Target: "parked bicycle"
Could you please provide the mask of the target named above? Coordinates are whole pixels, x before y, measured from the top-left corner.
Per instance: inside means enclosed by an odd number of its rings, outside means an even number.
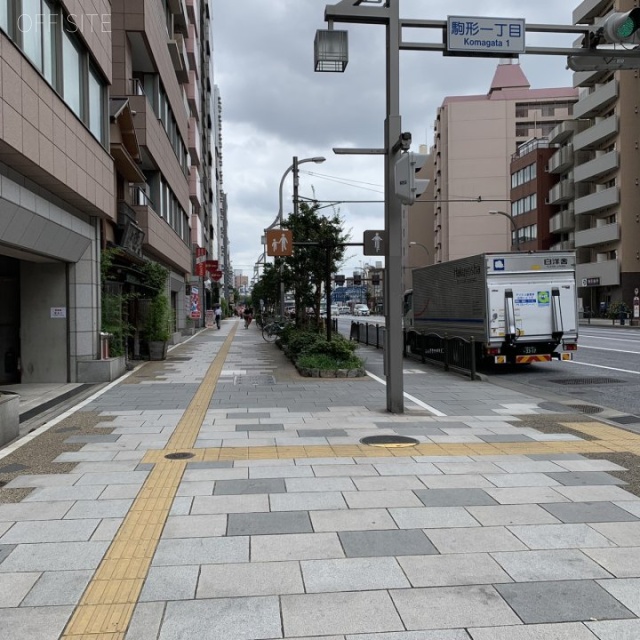
[[[262,336],[265,341],[270,342],[274,342],[284,329],[292,324],[291,320],[277,318],[265,322],[262,329]]]

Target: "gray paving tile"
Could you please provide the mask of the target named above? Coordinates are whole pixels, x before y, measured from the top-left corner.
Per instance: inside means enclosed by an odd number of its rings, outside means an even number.
[[[559,483],[566,486],[604,485],[624,485],[628,483],[605,472],[584,472],[578,472],[548,473],[547,475],[555,480]]]
[[[23,571],[54,571],[73,570],[96,569],[108,546],[107,541],[91,541],[89,542],[63,542],[57,543],[23,544],[18,545],[0,566],[0,572]]]
[[[470,514],[484,526],[500,525],[533,524],[557,523],[559,521],[549,513],[537,505],[528,505],[511,505],[468,507],[467,509]]]
[[[605,589],[626,607],[639,617],[640,615],[640,579],[625,579],[603,580],[598,580],[598,584]]]
[[[640,577],[640,547],[627,547],[623,548],[611,548],[583,549],[586,554],[597,562],[613,575],[619,578],[636,577]],[[0,570],[2,570],[3,565],[0,565]]]
[[[229,495],[282,493],[286,492],[285,480],[281,478],[270,478],[268,479],[225,480],[219,480],[215,481],[214,495]]]
[[[68,438],[64,441],[65,444],[92,443],[98,443],[117,442],[121,436],[117,434],[98,434],[96,435],[82,435],[72,436]]]
[[[357,488],[352,478],[340,477],[315,478],[285,478],[286,490],[293,493],[308,492],[343,491],[353,491]],[[359,480],[365,480],[364,478]]]
[[[637,640],[640,636],[640,620],[619,620],[617,621],[609,621],[585,622],[586,626],[596,634],[599,640]]]
[[[440,469],[444,474],[451,475],[468,474],[477,475],[501,473],[505,471],[493,463],[487,462],[452,462],[448,463],[435,463],[438,469]]]
[[[308,512],[304,511],[297,512],[228,514],[227,536],[239,536],[269,534],[304,533],[313,532]]]
[[[462,489],[453,488],[449,489],[438,489],[416,490],[415,493],[424,505],[428,507],[445,507],[468,506],[497,505],[497,503],[485,490],[477,488],[468,488]]]
[[[282,637],[279,605],[277,597],[252,597],[246,598],[214,599],[167,603],[159,640],[181,640],[187,638],[198,638],[198,640],[259,640]]]
[[[65,520],[74,520],[98,518],[116,518],[126,516],[133,503],[133,498],[126,500],[85,500],[77,501],[64,517]]]
[[[100,523],[99,519],[68,521],[37,521],[17,522],[5,535],[0,538],[0,544],[20,544],[50,542],[63,542],[88,541]]]
[[[228,517],[224,514],[213,514],[211,515],[201,515],[169,516],[162,533],[162,538],[191,538],[225,536]]]
[[[357,465],[320,465],[314,468],[314,472],[317,477],[347,477],[370,476],[377,476],[379,475],[373,465],[361,464]]]
[[[209,496],[213,495],[215,481],[209,481],[187,482],[182,481],[179,486],[176,495],[181,497],[188,496],[196,496],[200,495]]]
[[[24,498],[23,502],[42,502],[86,500],[96,500],[106,487],[99,485],[89,485],[87,486],[69,486],[45,487],[37,488]]]
[[[73,606],[61,606],[57,607],[30,607],[7,609],[2,609],[2,624],[4,629],[11,629],[10,640],[58,640],[65,626],[73,611]]]
[[[347,432],[343,429],[331,428],[325,429],[297,429],[298,437],[317,437],[322,438],[335,437],[339,437],[348,436]]]
[[[473,554],[460,554],[440,555],[427,557],[421,556],[410,556],[397,558],[410,581],[412,587],[434,587],[489,584],[505,582],[511,582],[512,578],[488,554],[480,553]]]
[[[440,553],[446,554],[459,553],[473,553],[527,550],[526,546],[504,527],[473,527],[475,528],[432,529],[428,531],[428,537]]]
[[[573,581],[534,582],[496,585],[496,589],[524,622],[528,624],[551,622],[587,621],[596,619],[625,619],[634,617],[632,613],[595,582],[586,580]]]
[[[465,474],[461,475],[420,476],[420,479],[427,488],[432,489],[478,488],[492,488],[496,485],[481,475],[471,474]],[[509,474],[503,474],[506,478]]]
[[[350,509],[369,508],[406,507],[421,507],[423,505],[414,492],[407,490],[385,490],[381,491],[370,491],[348,492],[343,493],[345,499]]]
[[[155,566],[150,568],[139,598],[141,602],[177,600],[192,600],[195,596],[200,566],[173,566]]]
[[[165,603],[138,603],[135,608],[131,621],[129,625],[125,640],[157,640],[161,622],[164,611]]]
[[[582,472],[617,471],[625,471],[628,469],[608,460],[588,459],[583,459],[581,460],[572,460],[558,461],[558,465],[572,472]]]
[[[12,544],[0,544],[0,563],[1,565],[4,561],[11,553],[16,547],[18,545]]]
[[[397,632],[377,634],[366,634],[348,635],[345,640],[469,640],[469,637],[464,630],[442,630],[440,631]]]
[[[475,527],[479,526],[477,521],[462,507],[423,507],[421,508],[393,508],[389,509],[389,513],[400,529],[416,529],[423,528],[427,529],[449,527]]]
[[[640,498],[618,486],[560,486],[555,488],[555,491],[564,496],[568,499],[575,502],[596,501],[627,501],[640,502]]]
[[[495,462],[496,465],[502,469],[510,473],[532,473],[530,472],[545,473],[558,472],[563,471],[563,467],[560,466],[551,461],[515,460],[503,459]]]
[[[605,537],[586,524],[558,524],[556,525],[520,525],[510,526],[509,530],[531,549],[564,549],[573,548],[580,549],[604,547],[611,547],[615,545]]]
[[[555,550],[508,552],[493,553],[492,556],[516,582],[589,579],[606,578],[611,577],[601,567],[578,550],[574,549]]]
[[[385,509],[362,509],[358,510],[344,510],[316,511],[310,512],[311,521],[315,532],[375,530],[398,529],[397,525]]]
[[[43,573],[38,581],[23,602],[22,606],[29,607],[68,605],[77,605],[89,581],[93,575],[93,571],[89,570],[80,571],[59,571]]]
[[[344,531],[337,533],[341,541],[346,557],[357,557],[402,556],[413,555],[433,555],[438,553],[425,534],[420,530],[384,530],[382,531]]]
[[[205,496],[194,496],[192,506],[190,502],[191,514],[195,515],[210,514],[241,513],[267,512],[269,509],[269,502],[268,495],[264,494],[253,494],[255,495]]]
[[[404,491],[418,489],[424,489],[425,485],[417,476],[387,476],[383,477],[373,476],[369,477],[359,477],[353,478],[353,483],[360,492],[371,491]]]
[[[495,486],[504,488],[509,487],[522,487],[559,486],[558,482],[547,475],[543,473],[512,473],[508,474],[488,474],[483,476]]]
[[[201,470],[208,469],[216,469],[233,468],[234,464],[230,461],[187,461],[187,469]]]
[[[531,442],[534,440],[530,437],[522,434],[503,434],[499,435],[498,434],[494,435],[477,435],[481,440],[488,443],[497,443],[520,442]]]
[[[277,466],[279,467],[267,466],[261,467],[248,467],[249,478],[310,478],[314,477],[313,469],[309,466]],[[337,474],[326,474],[329,475],[340,475],[336,473]]]
[[[373,465],[381,476],[402,476],[406,475],[413,476],[418,476],[441,475],[441,471],[433,464],[429,463],[417,463],[411,464],[390,462],[388,463],[382,463]]]
[[[285,596],[281,597],[283,625],[285,637],[294,636],[321,636],[335,634],[371,633],[403,630],[403,625],[387,592],[381,591],[368,592],[330,593]]]
[[[337,533],[325,533],[290,534],[276,535],[258,535],[251,536],[251,559],[255,562],[265,561],[272,562],[292,560],[339,558],[345,557]]]
[[[85,473],[77,480],[76,485],[88,485],[135,484],[142,484],[146,479],[148,475],[148,471],[131,471],[127,472],[117,472],[95,473]]]
[[[37,571],[30,573],[0,573],[0,609],[18,607],[41,575]]]
[[[0,521],[52,520],[56,520],[62,518],[75,503],[69,501],[48,503],[24,503],[0,504]]]
[[[235,430],[236,432],[240,432],[244,431],[249,432],[258,432],[265,431],[267,432],[284,431],[284,426],[282,423],[264,424],[254,423],[256,424],[246,424],[236,425]]]
[[[474,586],[449,587],[403,590],[394,590],[390,593],[404,623],[408,630],[429,629],[447,629],[480,626],[520,625],[520,620],[492,586]]]
[[[243,563],[212,565],[202,565],[196,597],[203,598],[235,597],[276,595],[304,593],[304,587],[298,562],[254,562]]]
[[[249,561],[249,537],[235,537],[233,538],[202,538],[180,539],[160,539],[152,564],[156,566],[176,566]]]
[[[554,503],[565,502],[569,500],[557,491],[564,488],[559,486],[555,488],[543,486],[541,487],[526,487],[504,488],[486,489],[486,492],[499,503],[505,505],[528,504]]]
[[[481,629],[469,629],[472,640],[598,640],[582,623],[559,623],[557,624],[530,625],[515,627],[504,627],[500,628],[496,627]]]
[[[274,494],[270,496],[270,506],[272,512],[287,511],[305,511],[318,510],[341,509],[347,509],[347,505],[341,492],[303,492],[298,493]]]
[[[618,546],[625,547],[640,546],[640,522],[632,523],[593,523],[592,528],[604,535]]]
[[[562,522],[567,523],[596,523],[619,522],[631,522],[636,521],[638,525],[637,533],[640,537],[640,521],[633,515],[610,502],[577,502],[572,503],[545,504],[543,507]],[[639,536],[636,540],[636,542],[640,540]]]
[[[301,561],[301,566],[306,593],[358,591],[369,591],[393,588],[404,588],[410,585],[402,570],[394,558],[385,557],[351,558]]]

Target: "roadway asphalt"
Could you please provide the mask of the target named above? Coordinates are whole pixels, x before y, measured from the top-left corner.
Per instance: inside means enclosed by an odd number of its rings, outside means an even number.
[[[386,413],[384,384],[376,377],[330,379],[302,378],[274,345],[263,342],[257,328],[243,329],[239,321],[226,320],[220,330],[206,330],[171,351],[166,362],[146,363],[0,453],[0,617],[12,640],[91,638],[129,640],[256,640],[265,638],[350,640],[636,640],[640,635],[640,504],[636,485],[624,481],[639,466],[640,436],[612,424],[571,412],[537,397],[436,370],[405,364],[406,412],[400,416]],[[407,448],[374,448],[359,441],[370,435],[412,437],[417,443]],[[372,365],[380,354],[364,347],[361,352]]]

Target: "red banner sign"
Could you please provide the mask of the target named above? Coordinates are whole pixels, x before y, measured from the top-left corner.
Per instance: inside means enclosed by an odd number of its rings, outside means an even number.
[[[222,277],[223,275],[222,271],[218,270],[211,272],[211,276],[215,281],[219,281]]]

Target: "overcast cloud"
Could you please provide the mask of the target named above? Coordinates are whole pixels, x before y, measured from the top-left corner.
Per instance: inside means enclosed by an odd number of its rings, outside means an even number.
[[[349,30],[349,62],[345,73],[313,73],[313,45],[316,29],[324,29],[325,0],[213,0],[214,47],[214,81],[221,91],[224,188],[228,196],[230,250],[233,267],[252,277],[254,263],[262,251],[260,240],[264,228],[273,222],[278,212],[279,183],[294,157],[326,156],[325,164],[303,164],[300,168],[300,195],[324,201],[383,200],[383,161],[381,156],[334,156],[332,147],[382,147],[385,112],[385,30],[383,26],[335,24],[335,28]],[[435,112],[447,95],[487,94],[498,61],[494,59],[450,58],[434,52],[404,52],[400,52],[400,108],[403,130],[412,132],[414,151],[421,144],[431,145]],[[450,15],[524,18],[528,23],[571,24],[571,13],[578,1],[539,0],[528,2],[521,0],[400,0],[400,18],[444,20]],[[533,88],[572,86],[572,77],[562,56],[522,56],[521,65]],[[384,228],[383,203],[336,204],[355,243],[362,241],[362,230]],[[527,35],[527,43],[545,46],[570,46],[572,39],[565,36],[539,36]],[[346,274],[372,258],[363,257],[359,248],[352,248],[343,270]],[[414,32],[405,32],[404,39],[438,41],[437,31]],[[292,179],[289,175],[283,189],[285,215],[291,209]]]

